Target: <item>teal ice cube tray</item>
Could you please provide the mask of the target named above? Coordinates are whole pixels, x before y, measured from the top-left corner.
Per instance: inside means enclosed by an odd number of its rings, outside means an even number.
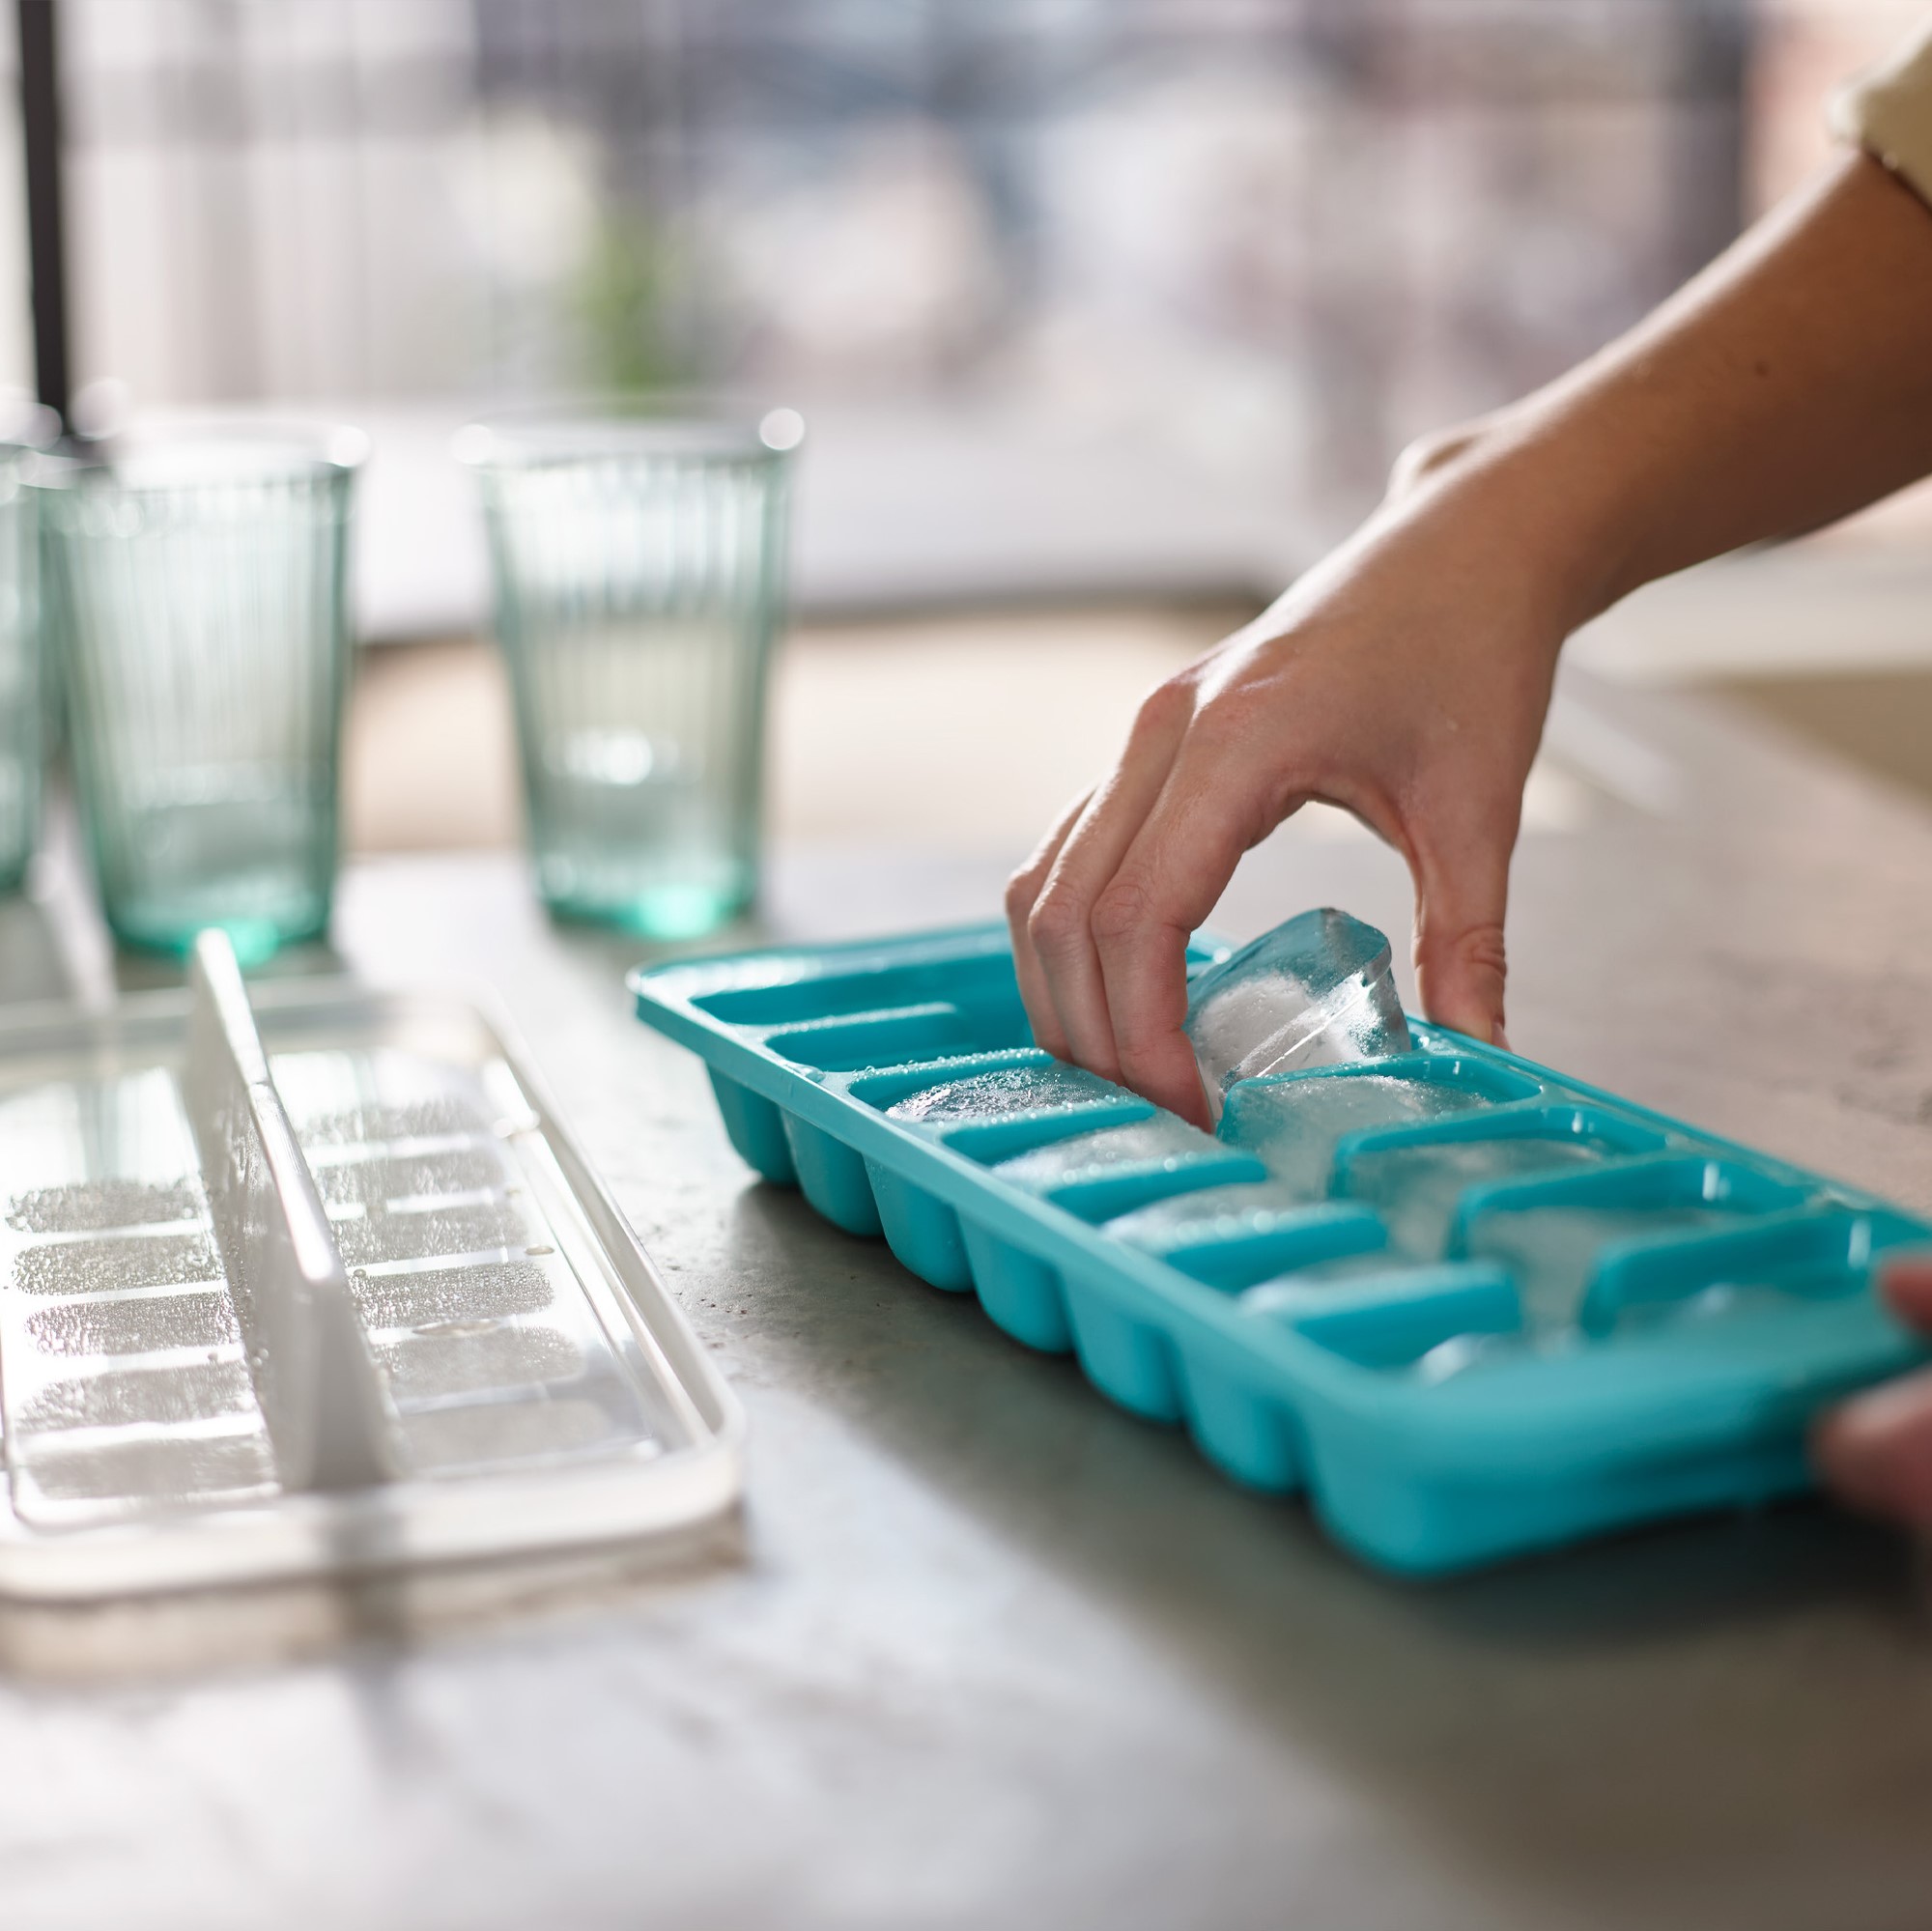
[[[829,948],[768,951],[638,971],[631,981],[642,1020],[704,1056],[732,1145],[771,1183],[798,1185],[820,1214],[854,1235],[883,1235],[901,1264],[936,1289],[975,1292],[989,1319],[1030,1348],[1074,1353],[1093,1384],[1137,1416],[1185,1425],[1207,1459],[1239,1483],[1279,1493],[1304,1488],[1332,1535],[1378,1566],[1414,1574],[1454,1571],[1663,1515],[1751,1503],[1806,1487],[1804,1425],[1821,1404],[1921,1358],[1871,1292],[1873,1257],[1932,1230],[1887,1204],[1420,1020],[1409,1054],[1252,1080],[1234,1089],[1216,1138],[1033,1047],[1004,928],[986,927]],[[1195,971],[1226,953],[1203,942],[1189,952]]]

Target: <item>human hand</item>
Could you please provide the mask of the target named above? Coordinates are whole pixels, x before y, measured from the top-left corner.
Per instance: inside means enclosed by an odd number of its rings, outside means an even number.
[[[1630,588],[1748,542],[1817,526],[1932,470],[1932,359],[1923,355],[1924,317],[1932,297],[1932,225],[1921,203],[1871,159],[1852,154],[1837,160],[1634,330],[1536,395],[1400,468],[1388,501],[1359,533],[1258,620],[1149,696],[1114,772],[1071,807],[1011,883],[1007,900],[1022,991],[1039,1043],[1200,1122],[1207,1107],[1184,1037],[1184,936],[1210,911],[1241,853],[1305,802],[1319,798],[1349,809],[1405,854],[1417,887],[1416,959],[1424,1008],[1441,1022],[1491,1039],[1501,1032],[1506,870],[1561,639]]]
[[[1561,640],[1590,609],[1586,592],[1565,581],[1561,494],[1527,486],[1521,467],[1496,457],[1497,432],[1479,425],[1404,459],[1383,506],[1355,536],[1259,618],[1147,696],[1115,769],[1069,808],[1009,885],[1006,903],[1022,994],[1039,1044],[1205,1125],[1208,1109],[1185,1034],[1185,941],[1218,900],[1241,855],[1305,803],[1318,799],[1349,810],[1405,856],[1416,886],[1415,961],[1423,1007],[1433,1019],[1490,1041],[1503,1037],[1507,879],[1524,783],[1537,748]]]
[[[1818,1427],[1814,1455],[1829,1485],[1843,1500],[1857,1508],[1923,1529],[1932,1529],[1932,1369],[1927,1369],[1863,1393],[1832,1411]],[[1891,1264],[1882,1274],[1882,1291],[1894,1312],[1912,1327],[1932,1335],[1932,1257],[1921,1252]]]

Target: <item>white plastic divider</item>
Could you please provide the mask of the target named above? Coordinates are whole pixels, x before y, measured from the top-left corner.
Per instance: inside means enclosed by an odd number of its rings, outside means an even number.
[[[210,929],[197,938],[188,977],[191,998],[184,1093],[198,1147],[213,1222],[284,1490],[360,1490],[394,1476],[382,1387],[321,1199],[272,1079],[233,948],[224,934]]]

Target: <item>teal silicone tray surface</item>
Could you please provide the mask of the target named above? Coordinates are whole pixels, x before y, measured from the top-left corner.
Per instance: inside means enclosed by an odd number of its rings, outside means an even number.
[[[1238,1482],[1268,1492],[1304,1489],[1332,1535],[1380,1567],[1417,1574],[1460,1569],[1666,1514],[1750,1503],[1805,1487],[1804,1424],[1823,1403],[1921,1358],[1871,1292],[1872,1258],[1883,1249],[1932,1238],[1928,1225],[1880,1202],[1429,1024],[1411,1021],[1416,1049],[1397,1058],[1264,1077],[1234,1089],[1217,1138],[1032,1046],[1004,929],[991,926],[840,947],[765,951],[638,971],[631,981],[640,1018],[705,1058],[731,1144],[767,1181],[799,1185],[818,1212],[852,1235],[884,1236],[902,1264],[937,1289],[976,1292],[989,1319],[1030,1348],[1074,1353],[1092,1383],[1137,1416],[1184,1424],[1207,1458]],[[1197,943],[1195,969],[1225,954]]]

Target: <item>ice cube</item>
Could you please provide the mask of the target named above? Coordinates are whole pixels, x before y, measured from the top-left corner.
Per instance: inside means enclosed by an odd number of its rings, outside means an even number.
[[[908,1095],[887,1108],[889,1117],[908,1122],[953,1124],[1060,1108],[1121,1096],[1119,1090],[1089,1071],[1058,1061],[997,1068],[940,1082]]]
[[[1256,1314],[1297,1313],[1307,1307],[1311,1291],[1365,1279],[1409,1271],[1407,1263],[1398,1254],[1383,1248],[1338,1256],[1286,1272],[1241,1292],[1238,1298],[1243,1311]]]
[[[1713,1230],[1722,1225],[1731,1209],[1717,1206],[1684,1205],[1658,1207],[1551,1207],[1492,1213],[1478,1219],[1468,1243],[1471,1258],[1500,1260],[1511,1268],[1520,1292],[1526,1325],[1533,1329],[1566,1326],[1577,1319],[1589,1274],[1604,1247],[1622,1240],[1653,1241]]]
[[[1227,1150],[1211,1137],[1169,1115],[1157,1115],[1129,1124],[1082,1133],[1037,1148],[998,1163],[992,1171],[1020,1184],[1044,1190],[1109,1168],[1161,1162],[1176,1163],[1192,1156],[1222,1154]]]
[[[1331,907],[1292,919],[1200,976],[1191,988],[1186,1027],[1212,1112],[1217,1119],[1226,1092],[1238,1081],[1266,1073],[1360,1061],[1407,1052],[1413,1045],[1393,985],[1390,944],[1381,932]]]
[[[1390,1226],[1392,1242],[1429,1259],[1440,1256],[1457,1204],[1467,1190],[1480,1185],[1548,1175],[1603,1159],[1603,1145],[1574,1136],[1537,1134],[1401,1147],[1370,1151],[1357,1157],[1350,1178],[1349,1196],[1377,1207]]]
[[[1327,1195],[1336,1148],[1349,1135],[1370,1129],[1418,1123],[1481,1105],[1478,1093],[1442,1081],[1402,1077],[1391,1072],[1323,1072],[1245,1088],[1231,1099],[1221,1131],[1222,1140],[1256,1154],[1272,1174],[1317,1199]]]
[[[1303,1213],[1314,1203],[1306,1191],[1275,1180],[1231,1182],[1172,1197],[1133,1209],[1104,1224],[1107,1234],[1134,1244],[1160,1248],[1198,1238],[1218,1238],[1252,1230],[1260,1221]]]

